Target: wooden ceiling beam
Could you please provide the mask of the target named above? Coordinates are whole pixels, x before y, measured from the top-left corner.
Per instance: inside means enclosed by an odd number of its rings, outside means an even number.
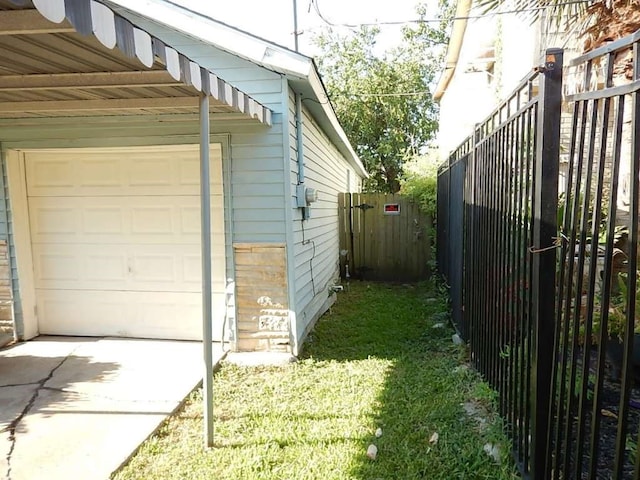
[[[141,87],[183,87],[183,83],[175,81],[166,70],[155,70],[151,71],[115,72],[80,73],[50,74],[18,75],[12,75],[0,76],[0,91],[66,90],[79,88],[83,89]]]
[[[66,20],[59,24],[51,22],[34,9],[16,10],[0,11],[0,36],[11,35],[26,35],[56,33],[68,33],[76,31],[70,23]]]
[[[146,110],[180,108],[197,108],[199,103],[199,97],[174,97],[152,98],[114,99],[88,100],[40,101],[16,102],[0,102],[0,114],[14,113],[35,112],[45,113],[48,112],[68,112],[73,111],[78,112],[83,111],[90,112],[94,110],[137,110],[142,109]],[[213,102],[211,106],[217,106]]]

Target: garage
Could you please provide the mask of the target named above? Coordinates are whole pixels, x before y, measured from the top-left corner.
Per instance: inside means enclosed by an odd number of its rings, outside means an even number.
[[[198,340],[202,338],[201,266],[199,152],[198,145],[165,146],[142,147],[53,149],[13,151],[8,154],[9,191],[14,217],[13,225],[24,315],[31,315],[31,305],[39,333],[57,335],[105,336]],[[225,252],[221,146],[214,143],[211,147],[211,189],[214,340],[221,340],[225,308]]]

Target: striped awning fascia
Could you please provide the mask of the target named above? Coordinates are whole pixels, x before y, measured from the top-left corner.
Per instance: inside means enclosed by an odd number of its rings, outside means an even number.
[[[137,58],[146,68],[151,68],[156,58],[161,61],[172,78],[210,96],[218,102],[267,125],[271,125],[271,111],[249,96],[182,54],[152,35],[137,27],[105,5],[95,0],[32,0],[33,4],[40,14],[50,21],[56,23],[61,23],[67,20],[79,34],[92,35],[106,47],[110,49],[117,48],[130,58]],[[20,7],[29,3],[24,0],[9,0]]]

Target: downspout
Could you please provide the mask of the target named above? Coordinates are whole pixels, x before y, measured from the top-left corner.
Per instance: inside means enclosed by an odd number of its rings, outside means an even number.
[[[302,107],[302,94],[294,91],[294,96],[295,110],[294,114],[295,118],[296,142],[296,161],[298,168],[296,194],[296,203],[299,208],[301,205],[301,194],[304,198],[304,182],[305,178],[304,171],[303,130]],[[294,310],[293,314],[293,318],[295,325],[290,324],[291,337],[293,342],[292,349],[293,356],[298,356],[300,352],[300,345],[298,345],[298,330],[297,326],[298,318],[298,312]],[[294,50],[299,53],[298,30],[297,0],[293,0],[294,43]],[[305,221],[307,212],[306,207],[301,208],[301,222]],[[295,298],[296,288],[290,289],[290,294]]]
[[[302,105],[302,93],[295,93],[295,122],[296,128],[297,154],[296,158],[298,167],[298,187],[296,190],[296,194],[298,198],[297,204],[301,207],[302,203],[300,197],[305,195],[303,187],[299,187],[304,184],[305,177],[304,172],[303,130]],[[299,52],[299,40],[297,10],[297,0],[293,0],[294,42],[294,47],[296,52]],[[302,209],[302,222],[308,217],[308,212],[304,206]]]
[[[301,213],[301,223],[308,219],[308,207],[301,206],[301,198],[304,203],[305,188],[304,183],[305,178],[304,167],[303,136],[302,103],[302,95],[299,93],[295,93],[295,118],[296,140],[296,162],[298,166],[297,183],[296,191],[297,205]],[[300,352],[300,347],[298,337],[298,312],[295,312],[296,326],[292,325],[293,355],[298,356]],[[296,289],[294,288],[292,294],[295,296]]]
[[[303,129],[302,106],[302,94],[296,92],[295,97],[295,115],[296,129],[297,151],[298,177],[298,185],[303,184],[305,179],[304,164],[304,154]],[[305,219],[304,210],[303,212],[303,220]]]

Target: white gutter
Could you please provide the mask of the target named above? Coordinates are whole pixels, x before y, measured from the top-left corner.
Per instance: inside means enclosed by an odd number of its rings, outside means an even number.
[[[445,68],[436,87],[433,97],[436,102],[439,102],[444,94],[455,72],[459,58],[468,21],[467,19],[471,9],[472,0],[458,0],[450,38],[445,59]]]

